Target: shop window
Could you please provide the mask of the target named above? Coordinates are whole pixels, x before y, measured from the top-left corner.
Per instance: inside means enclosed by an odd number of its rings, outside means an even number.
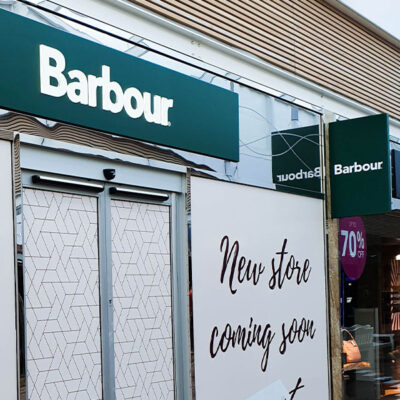
[[[395,399],[400,399],[400,221],[398,213],[393,212],[387,215],[363,217],[366,230],[367,256],[364,270],[361,276],[356,280],[350,279],[342,269],[341,276],[341,299],[343,343],[352,341],[353,345],[348,351],[343,347],[342,359],[343,363],[343,398],[347,400],[358,399],[362,400]],[[349,359],[349,353],[356,354],[360,351],[353,361]]]

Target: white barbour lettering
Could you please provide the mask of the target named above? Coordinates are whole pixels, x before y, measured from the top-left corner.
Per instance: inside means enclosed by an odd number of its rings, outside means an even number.
[[[284,182],[288,181],[299,180],[307,179],[316,178],[320,177],[321,172],[320,171],[320,167],[317,167],[312,170],[306,171],[302,169],[295,173],[290,173],[282,175],[276,175],[276,179],[280,182]]]
[[[355,173],[356,172],[361,172],[362,168],[363,170],[363,165],[357,164],[355,161],[354,166]]]
[[[338,175],[342,174],[342,165],[340,164],[335,164],[334,167],[334,175]]]
[[[124,94],[124,106],[125,110],[130,117],[135,119],[141,117],[143,113],[144,109],[144,103],[142,95],[138,89],[131,87],[126,90]],[[134,99],[135,103],[135,104],[134,108],[132,105],[132,99]]]
[[[110,67],[105,65],[102,66],[102,71],[103,85],[102,89],[103,103],[103,109],[115,113],[121,112],[124,106],[123,91],[121,87],[118,83],[114,81],[110,81]],[[115,99],[113,102],[111,99],[111,93],[114,93]]]
[[[359,162],[354,162],[354,164],[346,166],[344,166],[341,164],[335,164],[334,167],[334,175],[349,174],[365,172],[379,170],[383,169],[383,161],[378,161],[380,162],[373,162],[361,164],[357,163]]]
[[[103,86],[103,77],[97,77],[93,75],[88,75],[88,96],[89,100],[88,101],[88,105],[91,107],[97,107],[97,93],[98,93],[97,89]]]
[[[168,114],[169,109],[173,107],[173,103],[174,103],[173,99],[170,99],[162,97],[162,104],[161,119],[161,123],[163,126],[167,126],[169,125]]]
[[[88,106],[88,83],[85,74],[81,71],[77,70],[73,70],[68,72],[69,79],[75,79],[78,81],[72,81],[69,85],[68,83],[67,92],[68,98],[75,103],[80,103]]]
[[[40,60],[40,89],[42,94],[57,97],[67,96],[71,102],[94,107],[100,106],[103,110],[119,114],[123,109],[129,117],[135,119],[143,117],[147,122],[170,127],[169,112],[174,104],[174,100],[147,92],[142,92],[134,87],[129,87],[124,90],[118,82],[111,80],[111,66],[101,65],[101,76],[87,75],[78,69],[66,71],[66,61],[64,55],[57,49],[41,44],[39,48]],[[99,94],[103,100],[98,101]]]
[[[147,92],[146,91],[143,95],[144,101],[144,115],[146,120],[151,123],[155,123],[160,124],[161,122],[161,97],[157,95],[153,96],[153,103],[152,105],[151,98],[151,94]]]
[[[65,77],[63,74],[66,64],[65,59],[62,53],[56,49],[44,45],[40,45],[40,87],[41,93],[55,97],[60,97],[66,94],[67,88],[67,82]],[[51,65],[51,59],[56,65]]]
[[[369,171],[371,167],[371,165],[369,164],[365,164],[362,166],[362,170],[365,171]]]

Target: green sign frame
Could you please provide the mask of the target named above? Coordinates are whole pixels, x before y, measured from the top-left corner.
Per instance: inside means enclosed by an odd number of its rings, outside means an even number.
[[[329,123],[329,154],[331,193],[331,216],[335,218],[385,213],[391,211],[391,167],[389,145],[389,118],[387,114],[380,114],[371,116],[337,122]]]
[[[175,148],[233,161],[239,161],[239,131],[238,94],[230,91],[110,48],[4,10],[0,10],[0,107],[37,116]]]

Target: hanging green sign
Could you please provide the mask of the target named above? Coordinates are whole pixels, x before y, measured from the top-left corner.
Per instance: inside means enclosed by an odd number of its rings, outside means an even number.
[[[272,148],[272,169],[273,181],[276,185],[277,189],[289,192],[306,194],[310,196],[321,196],[321,173],[320,154],[319,125],[310,126],[279,131],[272,132],[271,142]]]
[[[387,114],[381,114],[372,116],[336,122],[329,124],[329,142],[331,197],[331,212],[333,218],[385,213],[391,211],[391,175],[389,145],[389,123]]]
[[[135,57],[81,38],[4,10],[0,10],[0,107],[132,138],[216,157],[234,161],[239,160],[238,127],[238,94]]]

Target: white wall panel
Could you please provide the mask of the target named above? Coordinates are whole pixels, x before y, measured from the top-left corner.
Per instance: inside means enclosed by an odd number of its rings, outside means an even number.
[[[169,400],[174,398],[174,371],[172,341],[172,329],[170,243],[170,222],[169,207],[125,201],[111,200],[112,228],[112,239],[114,326],[115,370],[116,400],[140,399],[145,400]]]
[[[17,350],[15,310],[16,300],[15,296],[14,239],[13,200],[13,195],[11,149],[11,142],[0,140],[0,182],[1,186],[0,195],[0,219],[1,223],[0,236],[0,257],[1,261],[0,276],[0,302],[1,306],[0,341],[0,352],[1,356],[0,369],[0,388],[1,398],[13,400],[17,398]]]
[[[192,256],[193,306],[196,395],[196,400],[249,400],[264,399],[329,400],[326,304],[327,300],[325,271],[323,201],[270,190],[199,178],[191,178],[192,217]],[[288,393],[296,388],[298,381],[301,387],[292,398]]]
[[[29,400],[50,400],[61,399],[98,400],[102,399],[99,286],[97,199],[93,197],[25,188],[23,206],[24,220],[25,292],[27,357],[27,390]]]

